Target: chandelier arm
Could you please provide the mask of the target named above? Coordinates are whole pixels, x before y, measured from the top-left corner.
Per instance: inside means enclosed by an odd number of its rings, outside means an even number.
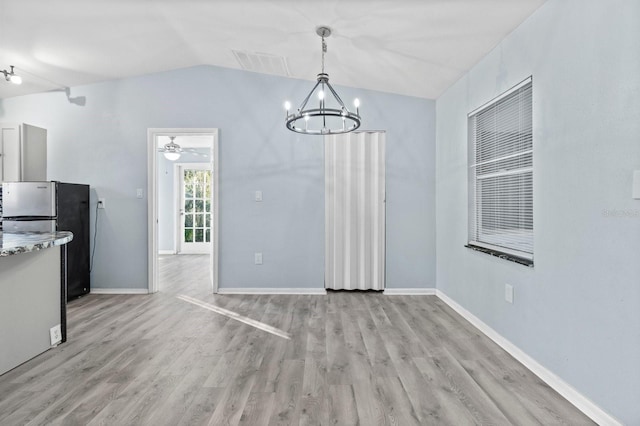
[[[338,102],[341,107],[348,111],[348,109],[343,102],[340,97],[327,80],[326,84],[329,89],[335,98]]]
[[[317,81],[315,85],[303,101],[298,109],[298,112],[301,112],[303,110],[311,96],[320,83],[320,81]]]
[[[326,96],[325,91],[325,81],[323,80],[321,85],[321,89],[323,94],[322,98],[320,101],[320,109],[323,114],[322,117],[323,124],[323,128],[326,128],[326,114],[324,113],[325,109],[325,100]]]

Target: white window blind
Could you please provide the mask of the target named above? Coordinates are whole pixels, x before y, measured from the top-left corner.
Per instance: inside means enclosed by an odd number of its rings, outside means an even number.
[[[533,230],[533,149],[532,126],[532,79],[529,78],[512,89],[480,108],[469,114],[469,187],[470,203],[469,226],[469,246],[480,247],[532,261],[534,245]]]

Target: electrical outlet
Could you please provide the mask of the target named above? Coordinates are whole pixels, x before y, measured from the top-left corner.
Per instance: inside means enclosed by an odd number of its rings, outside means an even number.
[[[142,199],[144,195],[143,188],[137,188],[136,191],[136,198],[141,199]]]
[[[98,198],[98,209],[105,209],[105,198]]]
[[[262,202],[263,200],[263,196],[262,191],[258,190],[256,191],[255,192],[255,201],[258,202]]]
[[[254,254],[254,260],[256,265],[262,265],[263,263],[263,259],[262,254],[261,252],[257,252],[255,253]]]
[[[505,301],[509,303],[513,303],[514,299],[514,290],[513,286],[509,284],[505,284]]]
[[[62,341],[61,328],[59,324],[49,329],[51,330],[50,331],[50,338],[51,346],[54,346],[58,344]]]

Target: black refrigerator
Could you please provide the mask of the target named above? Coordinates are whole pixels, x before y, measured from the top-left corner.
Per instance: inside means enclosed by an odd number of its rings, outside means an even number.
[[[88,294],[90,290],[90,242],[89,185],[68,183],[53,181],[43,182],[3,182],[2,187],[3,232],[40,232],[71,231],[74,239],[60,249],[66,251],[66,256],[61,256],[63,264],[61,270],[63,282],[66,278],[66,301]]]

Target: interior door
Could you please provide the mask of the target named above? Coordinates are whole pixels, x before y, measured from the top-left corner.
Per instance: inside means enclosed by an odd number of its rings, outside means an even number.
[[[354,132],[345,134],[325,136],[325,287],[329,289],[362,290],[383,290],[385,282],[385,132]]]
[[[180,180],[179,184],[180,192],[178,229],[178,252],[184,254],[211,254],[212,225],[212,193],[211,170],[209,164],[202,164],[183,165],[179,166]]]

